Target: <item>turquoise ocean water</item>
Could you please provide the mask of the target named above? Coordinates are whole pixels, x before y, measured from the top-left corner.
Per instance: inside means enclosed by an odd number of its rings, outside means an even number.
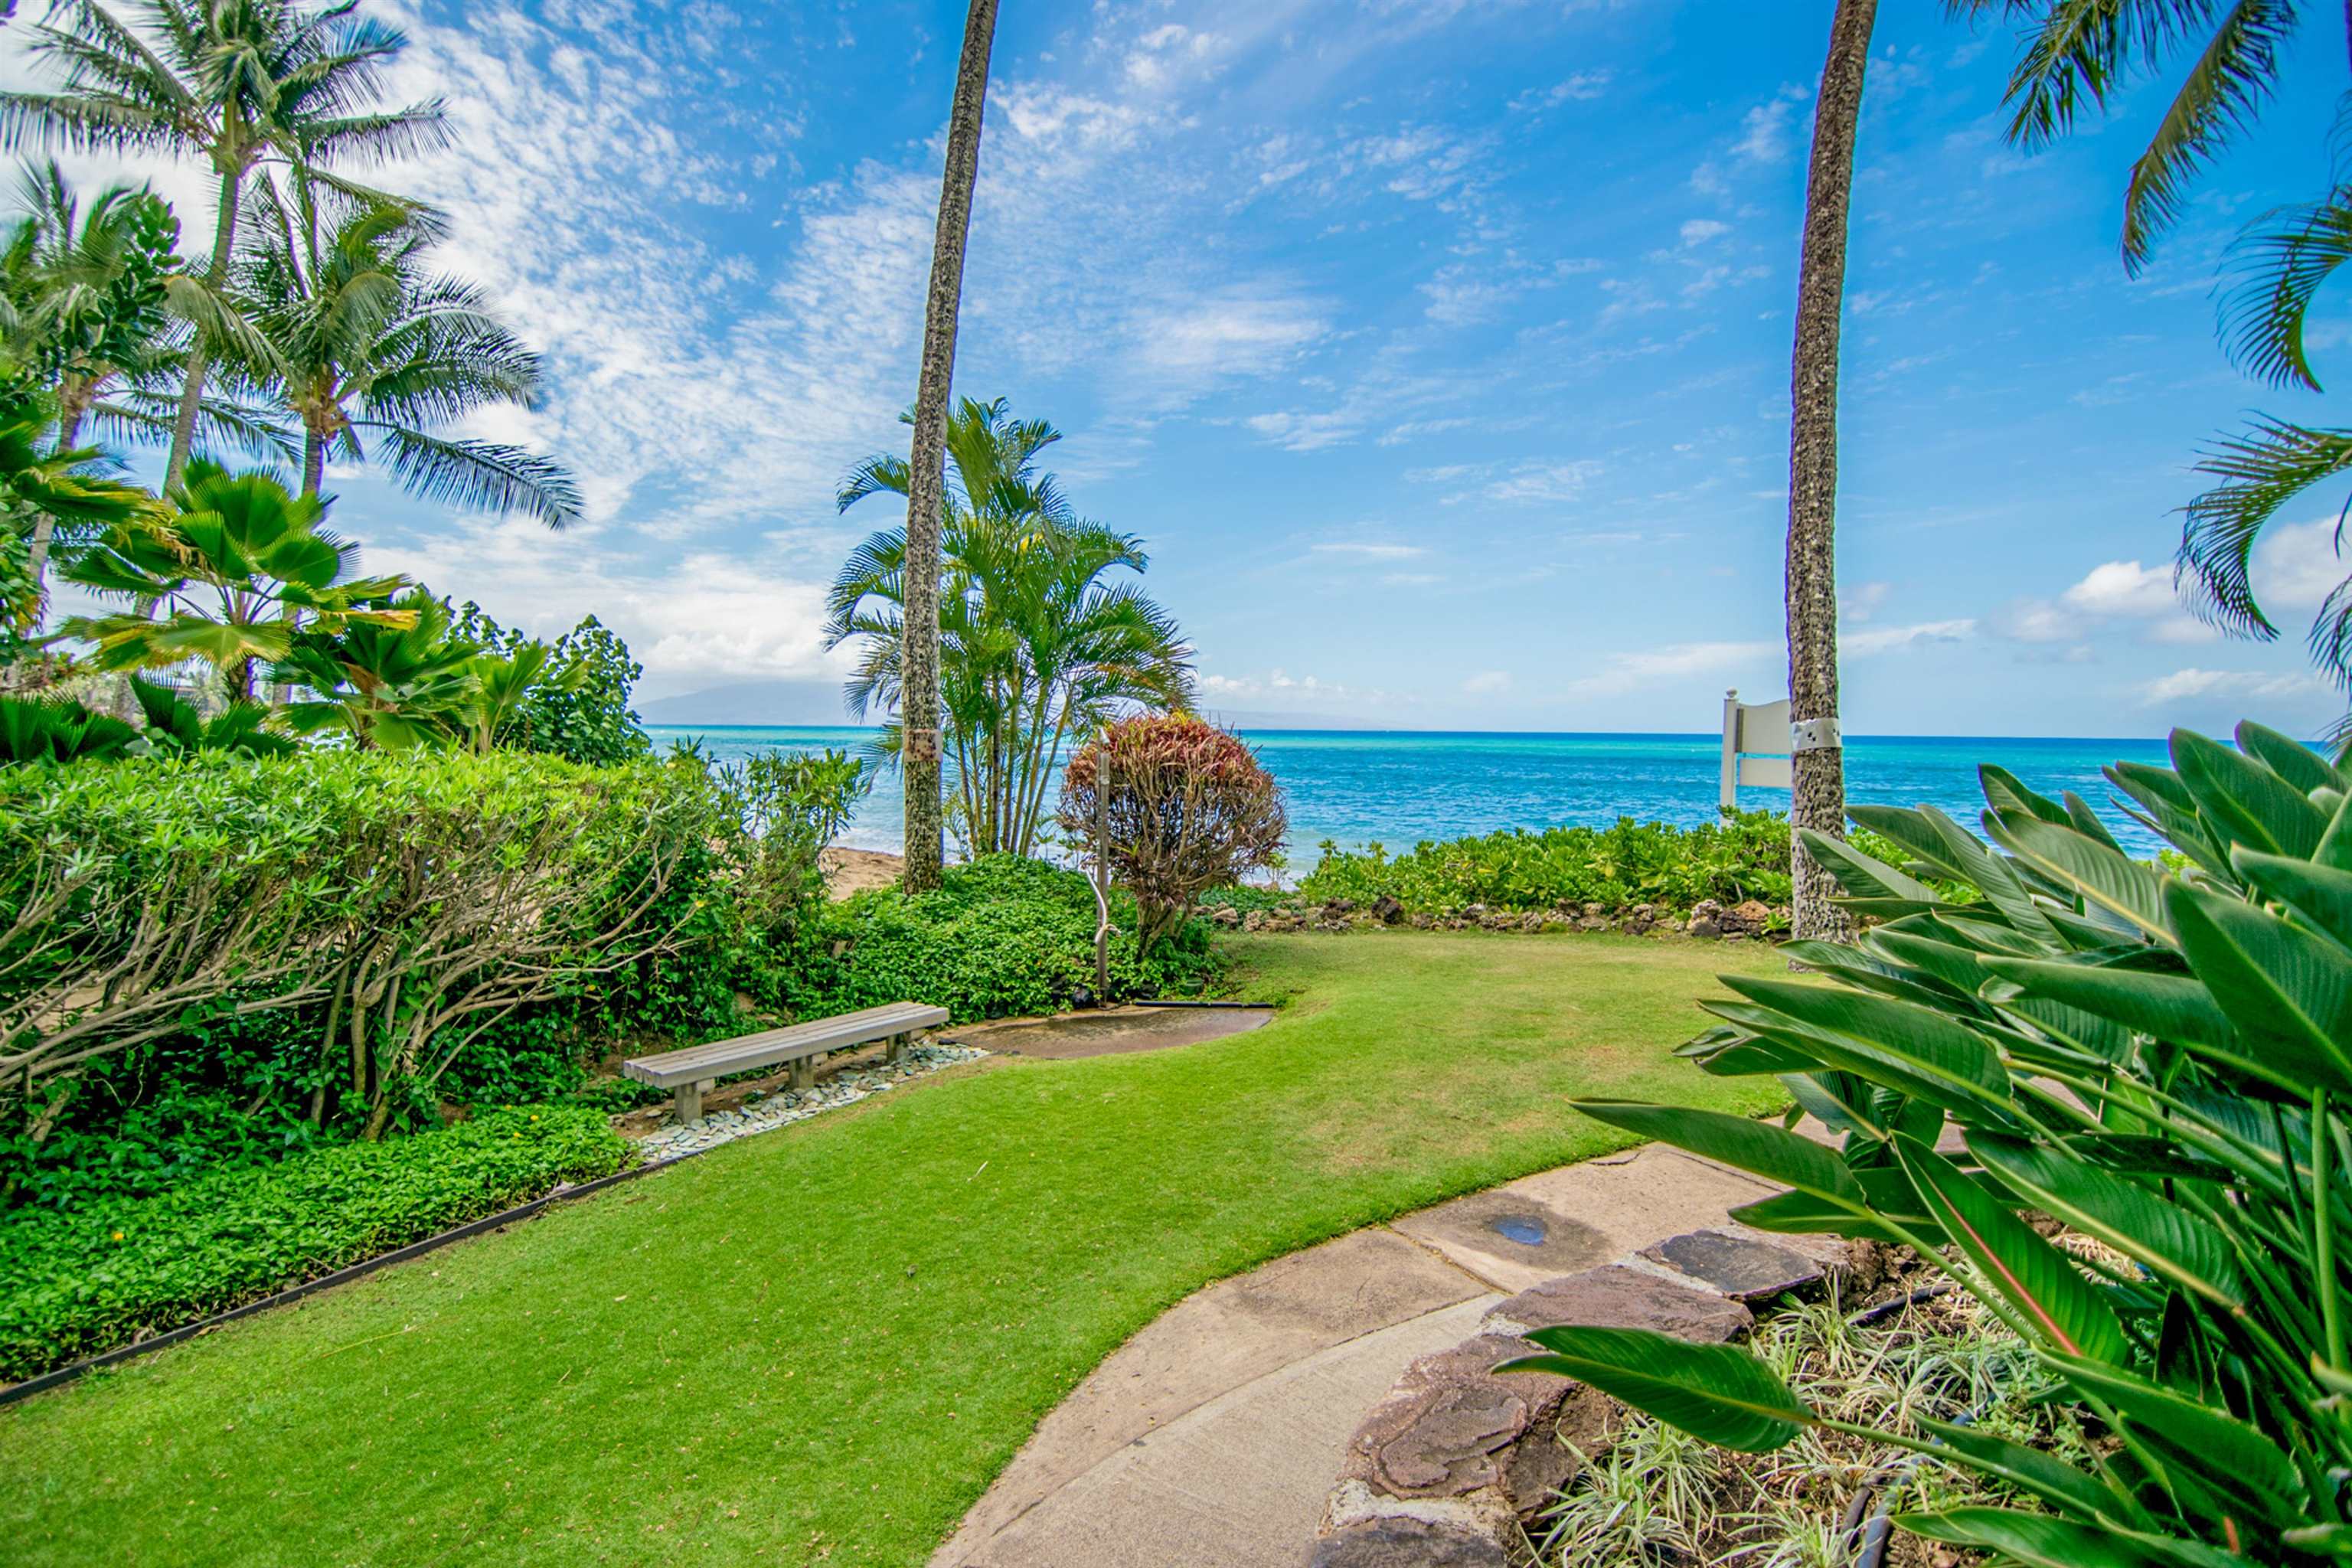
[[[1321,840],[1407,850],[1415,843],[1512,828],[1607,825],[1621,816],[1686,826],[1712,819],[1717,800],[1720,742],[1718,735],[1267,731],[1243,732],[1287,793],[1292,875],[1310,868]],[[1936,804],[1973,827],[1982,805],[1975,773],[1979,762],[1998,763],[2050,797],[2072,788],[2092,803],[2126,845],[2151,851],[2155,841],[2108,805],[2111,791],[2098,770],[2116,759],[2166,763],[2162,741],[1850,736],[1846,743],[1847,786],[1853,801],[1898,805]],[[647,725],[658,746],[690,737],[719,757],[739,757],[753,751],[866,747],[873,731],[856,728]],[[903,800],[897,773],[886,769],[842,841],[858,847],[898,848]],[[1786,791],[1742,790],[1742,805],[1786,810]]]

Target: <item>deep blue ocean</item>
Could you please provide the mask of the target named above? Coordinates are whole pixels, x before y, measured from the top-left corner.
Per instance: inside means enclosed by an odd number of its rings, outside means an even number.
[[[1622,816],[1687,826],[1713,819],[1717,801],[1720,742],[1717,734],[1451,733],[1413,731],[1243,731],[1287,794],[1292,875],[1311,868],[1321,841],[1406,850],[1421,840],[1559,826],[1605,826]],[[2111,792],[2099,769],[2116,759],[2166,763],[2164,742],[1950,737],[1849,737],[1844,746],[1849,799],[1874,804],[1937,804],[1973,829],[1982,805],[1975,771],[1979,763],[1995,762],[2053,799],[2071,788],[2089,801],[2127,846],[2152,852],[2155,841],[2109,805]],[[690,737],[719,757],[738,757],[757,750],[866,749],[873,731],[859,728],[648,725],[657,746]],[[903,801],[897,773],[886,769],[841,841],[857,847],[898,848]],[[1742,806],[1786,810],[1788,792],[1745,789]]]

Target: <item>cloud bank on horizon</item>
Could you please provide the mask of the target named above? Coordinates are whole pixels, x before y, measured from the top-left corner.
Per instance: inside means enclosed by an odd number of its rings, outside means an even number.
[[[959,387],[1059,425],[1053,463],[1082,509],[1150,540],[1153,586],[1197,643],[1210,704],[1425,728],[1707,730],[1725,688],[1779,694],[1790,320],[1811,92],[1824,40],[1818,7],[1440,0],[1110,1],[1004,15],[996,51],[959,357]],[[666,3],[467,5],[383,0],[370,7],[412,34],[391,92],[448,100],[453,147],[386,180],[449,211],[447,265],[482,282],[551,366],[546,407],[483,417],[471,432],[545,447],[581,476],[589,520],[563,535],[415,502],[367,472],[335,473],[339,525],[366,543],[370,569],[404,571],[542,634],[597,613],[646,664],[646,696],[825,682],[845,668],[819,638],[823,586],[856,537],[892,520],[876,500],[838,517],[832,492],[852,462],[903,441],[961,6],[931,3],[800,8]],[[2172,597],[2170,556],[2195,448],[2249,406],[2303,411],[2234,377],[2211,341],[2213,263],[2246,216],[2314,187],[2330,84],[2295,82],[2257,138],[2217,170],[2148,274],[2127,283],[2114,250],[2118,192],[2158,92],[2132,98],[2114,132],[2022,158],[2000,140],[2008,35],[1945,26],[1923,8],[1882,16],[1860,141],[1842,425],[1846,729],[1853,732],[2141,734],[2248,713],[2308,731],[2341,709],[2306,668],[2294,634],[2341,573],[2332,512],[2277,532],[2256,579],[2288,636],[2273,647],[2217,639]],[[195,169],[145,168],[199,232],[210,200]],[[0,38],[0,73],[30,75],[16,28]]]

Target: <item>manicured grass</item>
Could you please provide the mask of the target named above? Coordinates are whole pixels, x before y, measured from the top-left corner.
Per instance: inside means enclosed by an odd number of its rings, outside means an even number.
[[[1704,1020],[1689,1005],[1718,968],[1777,969],[1769,952],[1618,938],[1388,932],[1237,940],[1250,993],[1293,999],[1285,1015],[1261,1031],[1158,1054],[981,1065],[709,1156],[0,1413],[0,1532],[9,1563],[87,1565],[794,1563],[919,1565],[1059,1396],[1120,1341],[1200,1284],[1356,1226],[1626,1142],[1559,1104],[1570,1093],[1624,1095],[1761,1110],[1768,1089],[1706,1078],[1669,1055]]]

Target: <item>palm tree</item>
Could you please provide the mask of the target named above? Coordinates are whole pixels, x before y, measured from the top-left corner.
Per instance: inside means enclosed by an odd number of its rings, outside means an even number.
[[[554,528],[576,520],[582,507],[576,486],[559,464],[519,447],[433,435],[426,427],[494,403],[532,407],[540,401],[541,363],[488,310],[478,288],[427,270],[424,252],[435,236],[432,223],[408,205],[340,198],[298,170],[283,190],[265,178],[256,194],[257,231],[237,269],[237,288],[264,351],[233,363],[238,383],[283,401],[303,429],[302,492],[318,494],[331,447],[356,461],[366,458],[370,441],[389,456],[394,475],[411,492],[431,500],[498,510],[527,510]]]
[[[14,147],[32,139],[71,148],[132,153],[173,153],[207,161],[218,183],[214,244],[206,280],[217,285],[227,278],[235,253],[240,200],[249,174],[265,161],[287,163],[357,190],[322,169],[343,156],[379,159],[436,144],[444,133],[438,100],[385,111],[373,108],[384,67],[406,43],[399,30],[352,15],[352,4],[316,6],[291,0],[132,0],[122,16],[97,0],[67,0],[57,8],[66,20],[33,26],[31,53],[58,73],[62,91],[0,90],[0,142]],[[213,345],[200,338],[190,350],[175,419],[164,489],[178,485],[191,455]]]
[[[353,578],[358,547],[324,529],[325,504],[317,497],[293,495],[280,477],[265,469],[236,475],[202,458],[192,462],[169,517],[116,528],[64,574],[76,584],[160,609],[160,616],[142,609],[68,620],[62,634],[96,642],[95,662],[103,669],[159,668],[203,658],[221,672],[232,700],[252,700],[257,666],[286,657],[301,616],[329,633],[354,624],[402,626],[414,623],[414,608],[383,604],[408,585],[403,577]]]
[[[2032,27],[2009,79],[2010,141],[2033,150],[2074,129],[2086,108],[2105,109],[2133,77],[2162,72],[2178,55],[2192,63],[2132,171],[2125,194],[2121,249],[2127,272],[2136,276],[2152,257],[2156,242],[2184,211],[2189,180],[2257,119],[2280,82],[2282,52],[2298,18],[2293,0],[2243,0],[2219,10],[2208,0],[1947,0],[1953,14],[1973,18],[1996,8],[2029,18]],[[2352,469],[2352,429],[2308,426],[2257,415],[2243,431],[2220,439],[2196,468],[2216,482],[2187,504],[2176,577],[2193,611],[2231,633],[2271,641],[2280,630],[2260,607],[2251,582],[2254,549],[2282,508],[2313,487]],[[2230,255],[2235,279],[2223,294],[2220,322],[2226,350],[2244,373],[2274,386],[2322,390],[2305,348],[2305,326],[2315,296],[2352,250],[2352,174],[2341,164],[2323,199],[2267,213],[2250,226]],[[2341,686],[2352,689],[2352,576],[2344,578],[2323,604],[2308,637],[2314,661]],[[2352,102],[2339,109],[2332,142],[2340,150],[2352,143]],[[2352,738],[2348,717],[2338,738]]]
[[[139,526],[157,503],[142,489],[83,471],[100,454],[93,449],[57,447],[49,438],[57,422],[55,399],[0,382],[0,525],[16,537],[49,542],[60,528],[77,541]],[[23,581],[0,595],[0,668],[10,668],[32,647],[27,639],[37,629],[42,611],[42,582],[30,558],[24,563]]]
[[[1845,809],[1838,714],[1837,612],[1834,560],[1840,336],[1855,138],[1876,0],[1837,0],[1817,104],[1809,172],[1792,358],[1792,407],[1785,594],[1792,749],[1791,823],[1833,837],[1843,837]],[[1849,928],[1835,903],[1836,883],[1791,835],[1792,923],[1798,938],[1838,938]]]
[[[941,527],[946,516],[944,456],[948,402],[951,387],[965,249],[977,170],[997,0],[971,0],[950,119],[913,425],[904,605],[907,626],[901,709],[906,735],[901,755],[905,773],[904,883],[909,891],[929,891],[940,883],[943,857],[940,728],[940,578]]]
[[[954,762],[961,836],[973,853],[1030,853],[1043,826],[1045,794],[1066,742],[1084,736],[1122,707],[1184,708],[1191,703],[1191,653],[1171,616],[1129,582],[1107,581],[1115,573],[1148,567],[1139,540],[1075,518],[1051,477],[1038,472],[1038,455],[1060,437],[1046,422],[1012,420],[1003,403],[965,400],[948,426],[945,445],[955,484],[948,493],[940,634],[944,752]],[[905,699],[907,530],[898,527],[875,533],[847,561],[830,595],[829,646],[862,637],[865,656],[846,691],[854,714],[901,710]],[[844,508],[872,493],[908,493],[908,465],[887,456],[860,466],[841,491]],[[883,750],[903,756],[904,713],[884,730]]]
[[[110,184],[84,205],[54,161],[23,169],[18,188],[19,216],[0,254],[0,293],[8,307],[7,344],[14,363],[52,392],[56,407],[54,450],[74,451],[88,419],[120,434],[171,426],[152,406],[156,385],[177,375],[184,358],[187,328],[194,324],[231,341],[250,334],[238,314],[207,286],[185,276],[175,251],[179,226],[168,205],[142,185]],[[207,399],[201,412],[213,430],[247,447],[282,445],[283,436],[252,411]],[[54,519],[44,513],[30,540],[30,574],[37,596],[45,583]]]

